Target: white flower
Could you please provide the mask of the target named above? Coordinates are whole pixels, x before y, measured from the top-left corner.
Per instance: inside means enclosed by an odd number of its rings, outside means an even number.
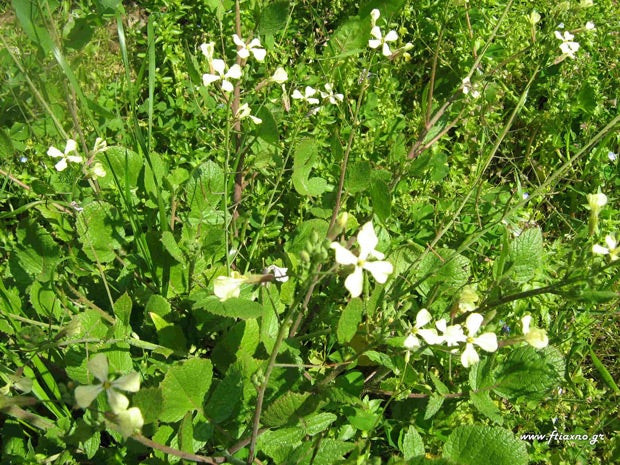
[[[573,41],[574,35],[567,31],[566,30],[563,34],[558,31],[554,32],[556,38],[562,41],[562,44],[559,46],[563,54],[573,59],[575,58],[575,53],[579,50],[580,46],[579,43]]]
[[[105,389],[111,410],[116,413],[126,410],[129,404],[127,397],[117,391],[119,389],[128,392],[137,392],[140,387],[140,379],[138,373],[134,372],[122,376],[115,380],[108,380],[108,361],[106,355],[102,353],[99,353],[90,359],[87,365],[90,371],[101,383],[87,386],[78,386],[75,390],[75,398],[79,407],[84,409],[88,407],[92,402]]]
[[[562,22],[558,24],[557,27],[559,29],[564,29],[565,26],[563,22]]]
[[[103,139],[99,137],[97,137],[93,148],[93,153],[97,153],[105,151],[107,148],[107,142]]]
[[[461,363],[466,368],[479,362],[479,357],[474,345],[476,345],[488,352],[492,352],[496,351],[498,346],[497,342],[497,338],[495,334],[491,332],[484,333],[477,337],[474,337],[480,328],[484,318],[481,314],[474,313],[469,315],[465,323],[467,330],[466,346],[461,355]]]
[[[371,35],[375,38],[369,40],[368,44],[370,48],[375,49],[382,46],[382,52],[385,57],[390,56],[392,53],[388,44],[388,42],[393,42],[398,39],[398,35],[395,30],[391,30],[383,37],[381,30],[378,26],[374,26],[371,30]]]
[[[309,104],[314,105],[319,104],[319,99],[313,97],[317,91],[313,88],[307,85],[303,94],[298,90],[294,90],[292,94],[292,98],[305,101]]]
[[[357,297],[362,294],[363,282],[363,269],[369,271],[377,282],[381,283],[385,283],[389,275],[393,272],[393,268],[392,264],[386,261],[382,261],[384,257],[382,253],[375,250],[378,240],[373,228],[372,221],[363,225],[357,237],[357,242],[359,246],[359,256],[356,256],[337,242],[332,242],[330,247],[335,250],[335,258],[337,263],[343,265],[354,265],[354,271],[345,279],[345,287],[351,293],[352,297]],[[376,261],[367,261],[371,256]]]
[[[478,303],[479,297],[476,291],[473,287],[468,285],[464,287],[459,296],[458,308],[461,313],[465,313],[473,311],[477,308],[476,301]]]
[[[261,44],[259,38],[252,39],[247,45],[237,34],[233,34],[233,41],[239,48],[237,52],[238,56],[244,59],[246,59],[252,54],[256,60],[260,62],[264,61],[266,54],[266,49],[261,48]]]
[[[614,236],[610,235],[606,235],[605,240],[607,247],[597,244],[593,245],[592,249],[593,253],[603,255],[610,255],[611,261],[615,261],[619,258],[620,254],[620,247],[616,240]]]
[[[230,277],[226,276],[218,276],[214,282],[214,294],[222,301],[235,297],[239,297],[241,285],[247,281],[247,278],[236,271],[232,271]]]
[[[235,89],[233,85],[228,79],[239,79],[243,75],[239,65],[235,64],[226,71],[226,65],[224,61],[220,59],[214,59],[212,63],[213,70],[218,74],[208,74],[210,73],[203,74],[203,83],[205,86],[222,79],[222,89],[227,92],[231,92]]]
[[[125,439],[141,429],[144,423],[143,417],[139,408],[137,407],[133,407],[128,409],[117,412],[114,419],[115,421],[113,428],[119,431]]]
[[[60,157],[62,159],[56,163],[55,168],[58,172],[65,170],[67,167],[67,162],[81,163],[83,160],[81,156],[77,154],[77,144],[75,140],[69,139],[66,144],[65,149],[63,154],[60,150],[52,146],[48,149],[47,154],[51,157],[56,158]],[[74,155],[70,154],[74,153]]]
[[[440,336],[441,342],[445,343],[448,347],[452,347],[456,346],[461,342],[465,342],[467,338],[466,337],[460,324],[448,326],[445,319],[442,319],[436,322],[436,328],[443,334]]]
[[[472,85],[469,77],[467,77],[462,80],[463,88],[462,90],[465,95],[472,94],[470,95],[474,98],[479,98],[481,94],[479,94],[481,93],[477,90],[476,85]]]
[[[215,43],[214,42],[210,42],[208,43],[204,43],[200,45],[200,48],[203,54],[207,59],[209,63],[211,63],[213,59]]]
[[[323,99],[328,99],[331,104],[333,104],[337,105],[339,101],[343,101],[344,95],[339,93],[334,93],[333,86],[331,83],[326,83],[324,86],[326,92],[320,91],[321,95]]]
[[[588,30],[595,30],[596,28],[595,24],[591,21],[588,21],[585,26],[585,29]]]
[[[548,345],[548,337],[545,330],[538,328],[534,327],[530,327],[531,319],[532,318],[530,315],[526,315],[521,319],[522,326],[522,330],[525,337],[525,341],[532,346],[537,349],[542,349]]]
[[[537,24],[541,19],[541,17],[539,13],[535,10],[532,10],[532,11],[528,17],[529,22],[533,25]]]
[[[380,12],[379,10],[375,8],[370,13],[371,19],[371,23],[374,28],[375,25],[377,20],[378,20],[380,16]]]
[[[284,282],[288,281],[289,277],[287,276],[288,268],[280,267],[279,267],[273,264],[268,266],[265,270],[268,273],[270,273],[274,275],[276,281],[280,282]]]
[[[236,113],[235,116],[240,120],[244,119],[248,117],[252,120],[252,122],[256,124],[261,124],[263,120],[255,116],[251,115],[251,111],[247,103],[244,103],[238,108]]]
[[[594,194],[587,194],[587,198],[589,205],[591,211],[599,212],[601,208],[607,204],[607,196],[599,191],[598,193]]]
[[[95,162],[91,168],[90,170],[91,174],[92,177],[96,179],[96,178],[101,177],[105,177],[107,173],[103,166],[101,162]]]
[[[404,342],[404,347],[409,350],[419,347],[421,345],[419,339],[416,337],[419,335],[425,340],[427,344],[438,344],[443,340],[438,335],[436,329],[421,329],[433,319],[427,309],[421,309],[416,316],[416,322],[410,333]]]
[[[613,162],[617,160],[617,154],[612,151],[608,151],[608,155],[607,153],[608,159],[612,162]]]
[[[281,84],[285,83],[288,79],[288,75],[285,69],[281,67],[278,67],[271,78],[270,77],[270,81],[275,82],[279,84]]]

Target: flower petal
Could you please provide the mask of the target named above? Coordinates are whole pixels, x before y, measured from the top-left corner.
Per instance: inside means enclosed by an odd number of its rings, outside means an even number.
[[[137,407],[132,407],[132,408],[120,411],[116,413],[116,426],[125,439],[135,433],[136,431],[141,429],[144,423],[143,417],[139,408]]]
[[[465,325],[468,331],[469,336],[472,336],[477,333],[484,319],[482,315],[477,313],[473,313],[468,316]]]
[[[295,89],[292,94],[291,97],[294,99],[303,99],[304,97],[299,90]]]
[[[219,80],[220,78],[220,76],[212,74],[203,74],[203,85],[206,86],[207,86],[212,83]]]
[[[420,346],[420,343],[418,339],[415,335],[411,334],[409,334],[405,340],[403,344],[406,349],[411,350]]]
[[[415,327],[417,328],[421,328],[431,321],[432,317],[430,313],[429,313],[427,309],[423,308],[417,313]]]
[[[522,327],[522,331],[525,336],[530,331],[530,327],[531,319],[532,319],[531,315],[526,315],[521,318]]]
[[[65,155],[60,150],[53,146],[48,149],[47,154],[48,155],[55,158],[59,157],[63,157]]]
[[[445,319],[439,319],[435,324],[436,328],[440,330],[443,333],[447,332],[446,331],[447,323]]]
[[[256,48],[251,50],[255,59],[260,62],[264,61],[264,60],[266,56],[266,50],[261,48]]]
[[[307,101],[310,105],[316,105],[320,103],[319,99],[313,98],[308,98]]]
[[[488,352],[495,352],[498,347],[497,338],[496,334],[491,332],[487,332],[474,339],[474,343],[480,347],[484,350]]]
[[[392,53],[387,43],[383,43],[382,52],[383,55],[387,57],[391,56]]]
[[[544,329],[536,328],[532,328],[532,330],[527,334],[525,338],[526,342],[532,346],[537,349],[541,349],[546,347],[549,342],[547,334]]]
[[[92,357],[89,361],[87,365],[90,371],[98,380],[102,382],[107,381],[108,377],[108,361],[107,356],[103,353],[98,353]]]
[[[605,255],[610,253],[610,250],[598,244],[594,244],[592,248],[592,252],[596,254],[598,254]]]
[[[242,72],[241,67],[237,64],[233,64],[228,71],[224,76],[225,77],[231,79],[237,79],[241,78],[242,74]]]
[[[462,365],[466,368],[479,362],[479,357],[472,343],[467,343],[465,349],[461,355],[461,361]]]
[[[389,276],[393,271],[393,266],[390,262],[384,261],[374,261],[372,262],[364,262],[363,268],[370,272],[374,278],[377,282],[382,284],[386,282]]]
[[[68,161],[76,163],[81,163],[83,160],[81,156],[79,155],[69,155],[66,157]]]
[[[361,267],[356,267],[353,273],[348,276],[345,281],[345,288],[350,292],[352,297],[357,297],[361,295],[363,288],[363,276]]]
[[[605,240],[606,243],[610,250],[614,250],[616,248],[617,244],[617,243],[614,237],[610,235],[606,235]]]
[[[381,40],[377,39],[370,39],[368,43],[369,47],[373,49],[375,49],[381,46]]]
[[[439,344],[443,341],[442,337],[438,335],[437,331],[434,329],[420,329],[419,331],[418,329],[418,334],[425,340],[427,344],[431,345],[435,344]]]
[[[129,404],[128,398],[124,395],[117,391],[112,388],[106,390],[108,401],[111,409],[115,414],[123,410],[126,410]]]
[[[262,119],[252,115],[249,115],[249,117],[254,124],[260,124],[262,123]]]
[[[64,153],[67,154],[71,152],[73,152],[77,150],[77,143],[76,141],[72,139],[68,139],[66,144],[65,151]]]
[[[358,258],[352,253],[347,249],[338,243],[333,241],[329,247],[335,250],[335,259],[338,264],[345,265],[353,265],[358,262]]]
[[[136,372],[132,372],[122,376],[117,379],[111,383],[114,388],[120,389],[129,392],[137,392],[140,388],[140,375]]]
[[[307,99],[308,98],[316,94],[317,90],[309,86],[306,86],[304,90],[304,95]]]
[[[363,225],[359,232],[357,236],[357,241],[360,247],[360,259],[365,260],[374,250],[378,243],[378,239],[375,233],[371,220]]]
[[[225,62],[221,59],[214,59],[212,62],[212,66],[215,72],[221,76],[223,75],[226,67]]]
[[[78,386],[75,390],[74,394],[77,405],[81,408],[85,409],[90,405],[103,389],[101,383],[96,385]]]
[[[374,26],[371,30],[371,35],[380,41],[381,44],[382,34],[380,29],[378,26]]]
[[[242,58],[242,59],[246,59],[249,57],[250,53],[248,49],[244,47],[245,48],[240,48],[237,52],[238,56]]]
[[[64,158],[62,158],[59,162],[55,164],[55,169],[60,172],[65,170],[67,167],[67,160]]]
[[[246,45],[245,43],[237,34],[233,34],[232,39],[233,37],[233,41],[235,44],[236,45],[240,47],[244,47],[244,49]]]
[[[396,41],[398,39],[398,35],[396,31],[392,30],[390,30],[386,35],[384,39],[385,43],[386,42]]]
[[[233,84],[229,81],[225,79],[221,81],[223,82],[222,83],[221,86],[224,91],[229,92],[233,92],[234,88]]]

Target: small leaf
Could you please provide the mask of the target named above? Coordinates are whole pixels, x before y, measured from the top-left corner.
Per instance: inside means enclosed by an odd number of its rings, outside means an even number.
[[[310,395],[307,393],[303,393],[287,392],[282,396],[275,400],[265,411],[261,418],[262,423],[268,426],[275,427],[279,427],[285,425],[293,418],[295,413]]]
[[[162,409],[163,398],[161,388],[142,388],[132,396],[132,405],[140,408],[145,424],[154,422],[158,419]]]
[[[363,306],[361,299],[353,297],[344,309],[339,319],[337,329],[337,334],[338,342],[342,344],[350,342],[357,331],[357,329],[362,320]]]
[[[118,298],[114,304],[114,313],[124,326],[129,328],[132,307],[132,303],[131,299],[127,293],[125,292],[122,296]]]
[[[509,256],[512,263],[512,279],[521,283],[531,280],[534,276],[535,272],[540,266],[543,254],[543,248],[542,233],[540,228],[532,228],[524,231],[516,238],[512,242],[509,247]]]
[[[316,196],[321,194],[330,188],[327,183],[323,178],[309,178],[310,172],[318,155],[318,145],[316,141],[312,139],[303,139],[297,145],[295,149],[292,179],[295,190],[301,195]]]
[[[247,300],[239,298],[232,298],[222,302],[215,296],[212,296],[198,302],[193,306],[196,308],[201,308],[213,314],[230,318],[253,319],[260,317],[262,314],[262,306],[257,302]]]
[[[182,365],[171,366],[165,376],[160,386],[162,391],[163,399],[163,408],[159,418],[165,422],[175,422],[181,419],[188,411],[201,410],[204,398],[211,384],[213,370],[211,362],[207,359],[193,358],[185,361]]]
[[[287,23],[289,12],[289,1],[277,1],[267,5],[262,11],[258,23],[260,35],[274,35],[285,27]]]
[[[443,396],[436,394],[432,394],[429,399],[427,405],[424,416],[424,420],[427,420],[433,417],[439,410],[443,404],[445,398]]]
[[[111,146],[104,151],[97,154],[95,160],[101,162],[107,175],[97,179],[100,187],[105,189],[119,188],[124,195],[125,188],[129,189],[137,187],[138,183],[138,179],[143,167],[143,160],[141,155],[129,149],[119,146]]]
[[[170,313],[171,309],[170,303],[163,297],[159,295],[155,294],[150,296],[147,302],[145,310],[148,313],[153,313],[159,315],[157,316],[163,317],[169,313]]]
[[[181,263],[185,263],[185,258],[182,251],[178,245],[175,239],[173,234],[169,231],[164,231],[162,234],[162,243],[165,249],[177,262]]]
[[[228,369],[225,378],[218,383],[205,407],[205,413],[214,423],[221,423],[231,417],[236,409],[242,405],[243,395],[243,381],[241,373],[238,367],[234,365]]]
[[[488,391],[483,391],[479,392],[470,392],[470,399],[475,408],[481,413],[494,422],[499,425],[503,425],[503,418],[499,409],[497,405],[493,401],[490,396]]]
[[[391,214],[391,194],[388,185],[383,181],[377,179],[372,181],[370,188],[370,194],[374,213],[383,221],[387,220]]]
[[[367,161],[359,161],[350,165],[350,166],[346,173],[345,186],[346,192],[355,193],[361,192],[367,189],[371,180],[371,164]]]
[[[326,430],[333,422],[337,420],[337,416],[335,414],[326,412],[322,412],[320,413],[315,413],[304,418],[300,420],[300,424],[304,429],[305,434],[311,436],[315,435]]]
[[[414,457],[424,455],[425,451],[424,443],[422,438],[413,425],[410,425],[406,432],[402,438],[402,444],[400,448],[403,454],[405,460],[409,460]]]

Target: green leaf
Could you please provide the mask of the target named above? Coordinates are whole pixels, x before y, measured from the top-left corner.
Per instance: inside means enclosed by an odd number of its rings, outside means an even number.
[[[293,171],[292,178],[294,188],[300,195],[315,196],[322,194],[330,188],[324,178],[309,178],[310,172],[318,155],[318,145],[316,141],[312,139],[303,139],[297,144],[294,155]]]
[[[352,298],[342,312],[338,322],[337,331],[337,338],[339,343],[344,344],[350,342],[354,335],[356,334],[358,327],[362,320],[363,306],[361,299],[357,298]]]
[[[171,366],[165,376],[160,386],[162,391],[163,401],[163,406],[162,411],[159,417],[162,422],[175,422],[182,419],[187,412],[196,410],[201,411],[205,396],[210,387],[213,373],[212,364],[208,359],[192,358],[179,365]]]
[[[162,243],[165,249],[177,262],[181,263],[185,263],[185,258],[182,251],[178,245],[171,231],[164,231],[162,234]]]
[[[524,231],[516,238],[512,241],[509,247],[509,255],[512,266],[510,270],[512,273],[512,279],[521,283],[531,280],[534,276],[535,272],[540,266],[542,260],[543,252],[542,231],[538,228],[532,228]]]
[[[260,303],[239,298],[232,298],[222,302],[216,296],[211,296],[194,304],[194,308],[201,308],[213,314],[233,318],[239,318],[244,320],[257,318],[261,316],[263,310]]]
[[[181,450],[185,452],[191,453],[195,452],[194,447],[194,443],[193,439],[194,433],[192,414],[191,412],[188,412],[183,419],[179,428],[178,437],[180,451]]]
[[[83,210],[78,213],[76,224],[79,239],[82,244],[84,252],[88,258],[95,262],[106,263],[113,261],[115,257],[115,250],[119,249],[121,245],[118,240],[119,238],[123,239],[125,235],[124,229],[120,220],[118,212],[114,206],[102,201],[95,201],[83,206]]]
[[[470,274],[470,263],[467,258],[450,249],[438,249],[437,255],[430,253],[424,257],[419,266],[417,274],[418,280],[427,275],[429,277],[420,284],[420,288],[424,294],[428,293],[432,287],[436,284],[440,286],[445,293],[451,293],[465,285],[468,281]]]
[[[266,6],[262,11],[258,22],[259,32],[262,35],[274,35],[282,30],[287,24],[289,12],[289,1],[276,1]]]
[[[470,400],[476,409],[485,416],[494,422],[499,425],[503,425],[503,418],[499,409],[497,405],[493,401],[490,396],[488,391],[483,391],[479,392],[470,392]]]
[[[400,445],[400,449],[403,453],[404,459],[407,460],[417,456],[424,455],[425,453],[425,448],[424,443],[422,438],[413,425],[410,425],[406,432],[402,437],[402,444]]]
[[[300,426],[302,426],[306,435],[312,436],[324,431],[334,422],[336,421],[338,417],[335,414],[326,412],[322,412],[316,413],[300,419]]]
[[[362,192],[367,189],[370,184],[371,178],[371,164],[367,161],[358,161],[349,166],[346,173],[345,184],[345,190],[350,193]]]
[[[328,47],[327,52],[332,56],[344,57],[345,56],[358,53],[362,50],[367,48],[368,38],[369,40],[371,26],[369,18],[352,17],[336,29],[328,42]]]
[[[101,162],[106,172],[104,177],[98,178],[98,182],[101,188],[114,188],[119,187],[123,193],[126,188],[130,189],[138,186],[138,178],[141,172],[143,165],[143,160],[141,155],[127,148],[118,146],[111,146],[106,150],[97,154],[95,160]]]
[[[304,434],[303,430],[298,427],[291,427],[289,428],[283,428],[276,430],[269,430],[259,436],[257,442],[258,449],[273,459],[277,463],[284,463],[288,455],[300,444]]]
[[[266,107],[262,107],[259,111],[256,116],[262,119],[262,123],[255,127],[256,133],[258,137],[267,142],[274,145],[279,142],[279,135],[278,130],[277,123],[272,114]]]
[[[271,404],[269,406],[261,417],[261,421],[267,426],[278,427],[285,425],[292,419],[296,412],[310,395],[307,393],[297,393],[289,391],[277,399]]]
[[[159,388],[142,388],[132,396],[132,405],[140,408],[145,424],[155,422],[160,416],[162,409],[163,399],[162,390]]]
[[[158,316],[163,317],[169,313],[170,313],[171,309],[170,303],[163,297],[159,295],[155,294],[150,296],[148,301],[146,305],[145,312],[157,314]]]
[[[439,410],[443,404],[445,399],[443,396],[436,394],[432,394],[429,399],[426,408],[424,416],[424,420],[427,420],[433,417]]]
[[[186,339],[184,334],[182,328],[167,321],[156,313],[151,312],[149,315],[156,329],[159,344],[165,347],[168,347],[174,351],[181,352],[185,352],[187,347],[186,344]]]
[[[205,413],[214,423],[221,423],[231,417],[235,411],[242,405],[243,395],[243,381],[241,372],[237,366],[232,365],[228,370],[223,380],[218,383],[205,407]]]
[[[443,457],[462,465],[527,465],[528,459],[525,444],[514,437],[513,433],[503,428],[476,425],[458,426],[450,435],[443,448]]]
[[[370,195],[374,212],[382,221],[386,221],[391,216],[391,193],[387,184],[383,181],[377,179],[373,179],[370,188]]]
[[[42,320],[47,320],[51,318],[60,318],[62,315],[62,309],[60,301],[57,299],[55,290],[51,287],[51,283],[46,283],[44,284],[36,280],[32,285],[29,292],[30,300],[34,309]]]
[[[432,372],[429,372],[429,375],[439,394],[444,395],[444,396],[449,393],[449,389],[448,388],[439,378],[439,377]]]
[[[253,319],[240,321],[233,325],[224,337],[220,338],[212,353],[212,360],[219,371],[223,372],[227,371],[228,367],[236,361],[240,355],[251,357],[255,352],[259,342],[259,330],[257,321]]]
[[[497,380],[495,391],[506,398],[513,399],[526,395],[530,399],[538,399],[544,397],[552,388],[556,386],[564,371],[562,357],[557,350],[551,347],[538,351],[530,346],[514,348],[495,375]]]
[[[115,315],[125,327],[129,327],[130,323],[130,319],[132,307],[132,303],[131,299],[127,293],[125,292],[122,296],[118,298],[114,304],[113,310]]]
[[[223,197],[224,189],[224,173],[221,167],[212,161],[206,161],[195,169],[192,173],[185,187],[185,191],[190,209],[195,217],[202,218],[202,213],[215,209]]]
[[[331,465],[341,461],[343,459],[344,455],[351,451],[355,446],[355,444],[335,439],[327,438],[322,440],[312,463],[312,465]]]
[[[312,237],[315,231],[320,241],[323,240],[327,234],[328,224],[325,220],[319,219],[312,219],[302,223],[297,229],[296,234],[293,240],[285,245],[287,251],[294,253],[298,253],[305,249],[308,242]]]

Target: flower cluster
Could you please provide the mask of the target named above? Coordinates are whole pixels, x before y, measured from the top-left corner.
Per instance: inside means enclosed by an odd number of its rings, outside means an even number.
[[[47,153],[50,157],[55,158],[61,158],[55,165],[55,169],[60,172],[65,170],[68,166],[68,162],[77,163],[82,163],[83,159],[77,152],[77,145],[76,141],[72,139],[68,139],[63,153],[58,149],[56,147],[52,146],[48,149]]]
[[[574,60],[575,54],[579,49],[581,45],[577,42],[573,41],[574,35],[567,31],[566,30],[563,34],[556,30],[554,34],[557,39],[562,41],[559,47],[563,54],[561,59],[568,57]]]
[[[386,57],[390,57],[397,52],[405,52],[409,50],[414,46],[410,43],[407,43],[401,48],[395,51],[391,50],[389,43],[398,41],[398,33],[394,30],[389,30],[384,36],[380,27],[376,25],[377,20],[381,17],[379,9],[373,9],[370,14],[371,18],[371,31],[370,33],[372,37],[368,42],[368,46],[373,49],[381,48],[382,54]]]
[[[136,407],[129,408],[129,401],[126,396],[118,391],[137,392],[140,388],[140,379],[138,373],[131,372],[114,380],[109,378],[109,369],[107,357],[102,352],[92,357],[87,364],[89,370],[99,382],[88,386],[78,386],[75,390],[75,397],[77,405],[86,410],[101,392],[105,390],[110,408],[115,417],[115,426],[124,437],[128,437],[141,428],[144,422],[140,409]]]
[[[318,92],[322,99],[333,105],[337,105],[344,100],[343,94],[335,92],[332,83],[326,83],[324,86],[325,91],[318,91],[314,88],[310,86],[306,86],[303,93],[299,90],[295,89],[291,96],[293,99],[305,102],[309,105],[317,105],[313,108],[311,108],[311,113],[316,114],[322,108],[319,106],[321,101],[316,96]]]
[[[341,265],[350,266],[354,266],[353,270],[345,280],[345,288],[350,292],[352,297],[357,297],[362,294],[363,286],[363,270],[369,271],[376,281],[380,283],[385,283],[388,277],[393,271],[393,267],[391,263],[387,261],[383,261],[385,255],[375,249],[378,243],[378,239],[373,228],[372,222],[368,222],[362,226],[357,236],[357,243],[359,247],[359,254],[357,256],[337,242],[332,242],[330,248],[334,249],[336,262]]]

